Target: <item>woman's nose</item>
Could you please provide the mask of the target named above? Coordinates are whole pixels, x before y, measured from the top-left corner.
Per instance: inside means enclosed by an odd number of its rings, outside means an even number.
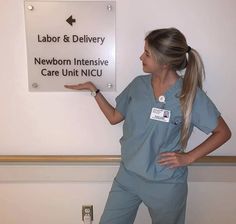
[[[143,54],[139,57],[140,59],[142,61]]]

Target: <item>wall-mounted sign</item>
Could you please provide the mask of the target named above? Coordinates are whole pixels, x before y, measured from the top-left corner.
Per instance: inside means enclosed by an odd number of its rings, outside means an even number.
[[[74,84],[89,81],[94,82],[98,88],[104,91],[115,91],[115,13],[116,7],[115,2],[111,1],[105,1],[91,2],[87,1],[69,2],[25,1],[25,15],[27,46],[28,69],[29,91],[71,91],[64,88],[64,84]]]

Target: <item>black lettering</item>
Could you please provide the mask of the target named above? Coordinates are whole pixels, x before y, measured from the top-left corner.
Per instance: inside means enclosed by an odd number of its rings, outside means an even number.
[[[77,35],[73,35],[72,38],[73,42],[78,42],[79,38]]]
[[[45,35],[47,36],[40,36],[38,33],[38,42],[59,42],[60,40],[60,36],[51,36],[47,34]]]
[[[66,69],[62,69],[62,75],[65,76],[79,76],[79,73],[77,69],[70,70]]]
[[[102,69],[91,69],[93,70],[87,69],[82,69],[81,72],[81,76],[91,77],[89,76],[96,77],[96,76],[101,77],[102,75]]]
[[[46,76],[59,76],[59,71],[55,70],[57,71],[52,70],[42,69],[41,71],[41,75]]]

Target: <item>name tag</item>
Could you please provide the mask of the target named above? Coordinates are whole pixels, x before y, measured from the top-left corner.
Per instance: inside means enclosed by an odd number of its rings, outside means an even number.
[[[166,110],[157,108],[152,108],[151,115],[150,114],[150,119],[156,120],[164,122],[169,122],[170,120],[171,112],[170,110]]]

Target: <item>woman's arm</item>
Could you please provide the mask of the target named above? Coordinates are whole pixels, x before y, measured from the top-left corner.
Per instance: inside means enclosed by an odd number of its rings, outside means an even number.
[[[112,125],[119,123],[124,119],[123,115],[119,112],[107,101],[103,95],[99,92],[95,97],[95,99],[101,110],[104,114],[108,120]],[[65,85],[66,88],[77,90],[88,90],[92,92],[97,90],[96,86],[91,82],[85,82],[85,83],[74,85]]]
[[[222,117],[218,117],[218,124],[217,126],[210,136],[202,143],[198,146],[192,150],[186,153],[179,153],[173,152],[161,153],[161,159],[158,161],[160,165],[166,165],[172,167],[176,167],[188,165],[192,163],[202,157],[210,153],[215,150],[229,140],[231,136],[231,132],[229,128]]]

